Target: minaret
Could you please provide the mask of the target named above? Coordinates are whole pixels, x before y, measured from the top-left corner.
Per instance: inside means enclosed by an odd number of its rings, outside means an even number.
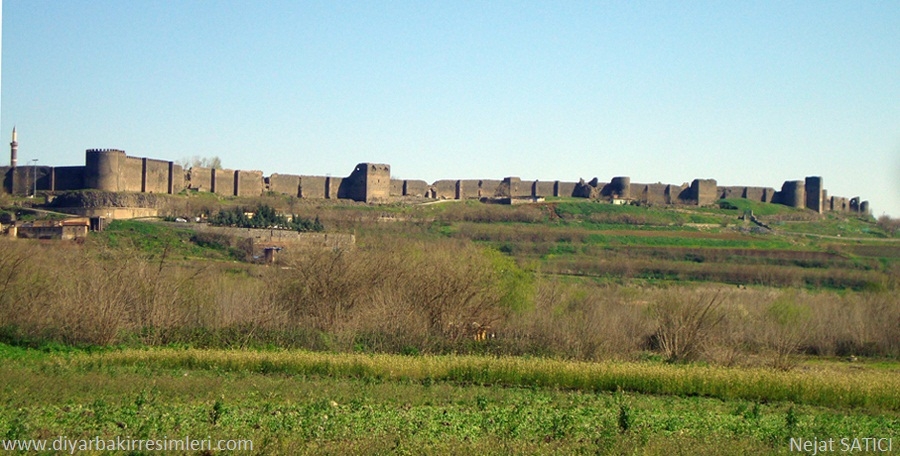
[[[17,165],[17,149],[18,145],[17,138],[17,134],[15,125],[12,132],[12,142],[10,143],[11,149],[10,167],[14,169]]]

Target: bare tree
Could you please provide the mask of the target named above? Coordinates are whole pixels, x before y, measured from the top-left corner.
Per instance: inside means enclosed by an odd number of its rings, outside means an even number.
[[[185,169],[197,167],[200,168],[222,169],[221,159],[217,156],[209,157],[201,157],[196,155],[190,158],[181,158],[177,163]]]

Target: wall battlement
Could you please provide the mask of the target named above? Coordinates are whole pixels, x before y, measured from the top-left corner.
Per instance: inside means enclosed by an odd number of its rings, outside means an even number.
[[[715,179],[693,179],[690,184],[634,183],[626,176],[614,176],[608,183],[600,182],[596,177],[589,182],[557,181],[524,181],[517,176],[500,179],[445,179],[430,184],[422,180],[391,179],[389,164],[359,163],[347,177],[276,174],[266,176],[260,171],[199,168],[184,169],[174,162],[143,157],[130,157],[122,149],[86,149],[84,166],[30,166],[0,167],[0,191],[18,195],[31,195],[34,191],[51,192],[92,189],[116,192],[131,192],[175,194],[186,190],[215,193],[224,196],[254,196],[272,192],[301,198],[346,199],[363,202],[385,201],[402,198],[452,199],[566,197],[581,197],[621,202],[633,201],[649,204],[709,206],[722,198],[738,198],[808,209],[821,213],[825,211],[870,214],[869,202],[856,197],[850,198],[828,195],[821,176],[813,176],[784,182],[779,192],[768,187],[718,186]]]

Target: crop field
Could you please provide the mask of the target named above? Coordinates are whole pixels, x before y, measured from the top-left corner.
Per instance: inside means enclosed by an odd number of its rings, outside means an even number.
[[[547,453],[564,454],[590,452],[661,454],[676,451],[698,454],[790,454],[790,438],[895,438],[900,424],[897,366],[861,366],[853,371],[838,365],[791,373],[649,363],[573,363],[552,360],[446,356],[346,355],[288,351],[230,351],[173,349],[37,352],[3,346],[0,424],[7,439],[39,439],[65,435],[71,439],[127,435],[132,438],[188,435],[253,441],[253,452],[273,454],[470,454]]]
[[[152,220],[117,221],[80,243],[0,239],[0,435],[5,444],[56,439],[175,439],[193,436],[206,441],[253,441],[253,454],[812,454],[810,446],[832,438],[834,452],[882,454],[900,451],[900,250],[895,221],[827,214],[741,200],[724,200],[712,207],[618,206],[571,198],[550,198],[544,203],[511,206],[452,201],[423,205],[311,201],[279,196],[240,198],[182,195],[163,214],[190,220],[228,209],[240,214],[261,204],[323,224],[326,233],[353,233],[357,243],[351,250],[282,250],[273,266],[258,263],[258,254],[235,237],[203,234],[189,223],[162,223]]]

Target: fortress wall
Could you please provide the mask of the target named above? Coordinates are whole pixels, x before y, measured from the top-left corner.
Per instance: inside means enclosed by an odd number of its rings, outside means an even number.
[[[669,185],[667,184],[655,183],[657,184],[646,184],[643,189],[641,201],[652,204],[670,204],[669,195]]]
[[[193,167],[189,169],[188,173],[189,175],[188,183],[190,189],[201,191],[212,192],[212,178],[214,170],[210,168]]]
[[[502,180],[486,179],[479,179],[479,189],[480,187],[482,197],[487,197],[491,198],[500,195],[501,190]]]
[[[432,189],[433,187],[435,193],[434,197],[437,199],[455,199],[456,193],[456,180],[438,180],[432,184]]]
[[[860,197],[852,197],[850,200],[849,204],[849,208],[850,212],[857,213],[860,211]]]
[[[332,190],[336,190],[337,198],[346,199],[351,199],[357,201],[366,201],[366,196],[367,192],[366,183],[367,168],[366,164],[362,163],[356,166],[353,171],[348,177],[343,179],[340,184],[335,185],[333,180]]]
[[[768,189],[761,187],[745,187],[742,197],[751,201],[764,202],[766,201],[766,196],[772,194],[767,192]]]
[[[832,211],[839,212],[849,212],[849,203],[848,198],[836,196],[831,197],[831,205]]]
[[[332,199],[341,198],[339,191],[340,192],[341,187],[345,185],[343,182],[346,179],[338,177],[332,177],[328,176],[330,177],[326,177],[326,183],[325,187],[326,193],[326,198]]]
[[[301,176],[297,175],[281,174],[273,174],[269,176],[269,191],[276,193],[284,194],[292,196],[300,196],[299,190],[300,186]]]
[[[613,177],[608,185],[601,188],[601,195],[626,199],[631,198],[630,177],[624,176],[619,176],[617,177]]]
[[[404,185],[404,181],[400,179],[390,179],[390,196],[395,197],[404,196],[403,189]]]
[[[555,188],[555,181],[535,181],[534,186],[534,196],[546,197],[551,196],[555,196],[554,190]]]
[[[781,192],[777,193],[778,197],[776,202],[790,207],[803,208],[805,207],[805,196],[804,181],[786,181],[782,186]]]
[[[467,179],[463,180],[458,180],[460,190],[459,199],[470,199],[479,198],[483,196],[483,192],[480,187],[480,180],[476,179]]]
[[[532,193],[532,188],[531,183],[527,182],[522,182],[519,177],[508,177],[504,179],[504,184],[508,184],[509,192],[509,196],[514,198],[519,197],[530,197]]]
[[[390,165],[386,164],[372,163],[364,163],[357,165],[364,168],[364,188],[363,201],[367,202],[386,199],[390,197]]]
[[[681,204],[692,204],[696,205],[696,201],[692,201],[693,194],[693,190],[691,186],[686,183],[681,189],[677,196],[677,202]]]
[[[212,191],[218,195],[223,196],[235,196],[235,171],[230,169],[214,169],[212,175]]]
[[[667,190],[668,191],[667,200],[669,204],[677,204],[681,202],[681,195],[685,193],[690,191],[690,187],[686,184],[680,185],[670,185]]]
[[[31,195],[34,190],[35,182],[35,178],[37,181],[37,191],[51,191],[53,182],[52,173],[53,168],[48,166],[19,166],[10,170],[12,177],[12,193],[16,195]]]
[[[692,181],[689,199],[691,205],[692,204],[703,206],[713,204],[717,199],[718,195],[716,179],[696,179]]]
[[[142,191],[150,193],[169,193],[169,162],[159,160],[143,158],[144,176],[144,187]]]
[[[56,191],[80,190],[85,188],[84,181],[84,166],[69,166],[67,167],[55,167],[54,171],[55,176],[54,189]]]
[[[88,149],[85,154],[85,169],[84,174],[85,188],[103,190],[116,192],[122,190],[120,183],[120,162],[124,162],[126,156],[124,151],[111,149]]]
[[[629,181],[627,193],[631,198],[639,201],[646,197],[645,192],[647,184],[631,183]],[[600,190],[602,191],[603,186]]]
[[[577,184],[577,182],[569,182],[557,181],[556,184],[557,186],[558,196],[563,197],[571,197],[574,195]]]
[[[717,190],[719,194],[719,198],[723,199],[728,198],[743,198],[745,193],[745,187],[737,186],[726,186],[724,187],[718,187]]]
[[[305,176],[301,175],[299,183],[300,187],[300,197],[305,198],[322,199],[326,198],[326,177],[322,176]]]
[[[532,197],[532,183],[527,181],[523,181],[517,177],[513,177],[515,178],[510,178],[511,182],[510,192],[511,192],[510,196],[515,198],[516,197]]]
[[[171,194],[175,194],[180,192],[186,188],[185,175],[183,168],[173,162],[169,162],[169,186],[170,184],[169,193]]]
[[[235,196],[258,196],[263,194],[264,190],[264,181],[262,171],[256,171],[236,170],[234,176],[234,192]]]
[[[497,188],[495,196],[502,197],[526,197],[531,195],[531,186],[527,183],[522,183],[520,178],[516,177],[505,177]]]
[[[824,190],[822,177],[814,176],[806,177],[804,182],[805,198],[805,203],[806,207],[819,213],[823,213],[823,194]]]
[[[0,193],[11,193],[12,185],[12,173],[9,172],[12,168],[5,166],[0,166]]]
[[[860,204],[859,209],[860,213],[867,215],[870,215],[870,211],[869,202],[867,201],[861,201]]]
[[[143,159],[139,157],[126,157],[124,161],[119,160],[119,191],[140,192],[143,190]]]
[[[411,196],[422,197],[426,196],[427,191],[429,186],[426,181],[420,180],[404,180],[403,183],[404,186],[403,193],[404,196]]]

